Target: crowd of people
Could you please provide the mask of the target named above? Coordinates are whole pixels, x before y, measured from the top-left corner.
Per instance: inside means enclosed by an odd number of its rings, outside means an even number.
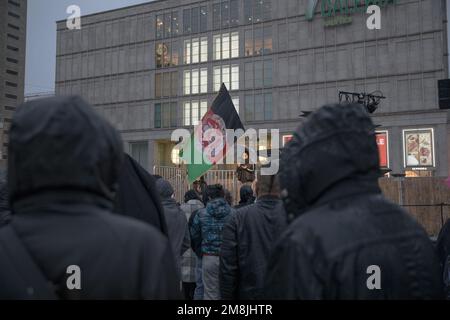
[[[239,203],[233,206],[230,192],[220,184],[207,185],[203,178],[196,182],[180,204],[175,200],[173,186],[162,177],[149,174],[122,150],[122,142],[116,130],[95,112],[91,106],[78,97],[56,97],[28,102],[17,109],[10,131],[9,153],[7,174],[0,175],[0,299],[184,299],[188,300],[251,299],[437,299],[450,298],[450,222],[445,223],[435,247],[421,226],[404,210],[385,199],[378,185],[380,173],[374,126],[367,112],[359,104],[328,105],[311,114],[297,130],[281,154],[279,174],[269,176],[256,173],[254,183],[246,182],[241,186]],[[81,285],[75,289],[67,285],[71,277],[68,266],[79,266]]]

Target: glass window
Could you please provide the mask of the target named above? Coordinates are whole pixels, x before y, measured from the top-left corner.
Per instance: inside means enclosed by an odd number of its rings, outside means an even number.
[[[188,34],[191,33],[191,11],[190,9],[187,9],[183,10],[183,30],[184,34]]]
[[[253,19],[252,10],[252,4],[253,0],[244,0],[244,19],[245,23],[252,23]]]
[[[160,105],[159,103],[154,105],[155,109],[154,120],[154,127],[157,128],[161,128],[161,103]]]
[[[255,110],[255,121],[260,121],[264,120],[264,113],[265,115],[264,108],[264,96],[261,94],[257,94],[254,96]]]
[[[208,109],[207,103],[208,102],[204,100],[200,102],[200,119],[203,119],[204,115],[206,114]]]
[[[254,33],[254,55],[260,55],[262,54],[263,44],[263,29],[261,28],[255,28]]]
[[[170,105],[170,126],[172,127],[176,127],[178,126],[177,115],[178,115],[177,108],[177,104],[176,102],[172,102]]]
[[[169,13],[165,14],[164,15],[164,37],[170,37],[171,35],[171,21],[172,23],[171,14]]]
[[[244,103],[245,109],[245,120],[248,121],[253,121],[254,119],[254,102],[253,95],[245,95],[245,105]]]
[[[198,94],[199,92],[199,70],[197,69],[195,69],[191,71],[192,77],[192,94]]]
[[[272,52],[273,47],[272,34],[272,28],[271,26],[267,26],[263,28],[264,36],[264,41],[263,45],[264,49],[263,52],[264,54],[268,54]]]
[[[176,36],[179,34],[179,29],[180,29],[179,25],[179,21],[178,12],[172,12],[172,33],[175,37]]]
[[[163,38],[164,34],[164,29],[163,16],[161,15],[157,15],[156,18],[156,38],[158,39]]]
[[[203,62],[207,62],[208,58],[208,42],[207,37],[202,37],[201,39],[200,56],[200,61]]]
[[[220,60],[221,58],[221,35],[215,35],[213,38],[213,59],[216,60]]]
[[[163,86],[162,84],[163,89],[163,93],[162,93],[164,97],[166,97],[170,96],[171,90],[171,73],[163,73]]]
[[[239,57],[239,33],[237,32],[235,32],[231,34],[231,56],[232,58],[236,58]]]
[[[184,45],[184,63],[186,64],[190,64],[191,62],[191,41],[189,40],[185,40]]]
[[[170,125],[171,116],[170,113],[170,104],[168,103],[163,103],[162,106],[162,127],[166,128],[171,126]]]
[[[227,88],[227,90],[231,90],[230,81],[230,67],[228,66],[223,66],[222,69],[222,81],[225,85]]]
[[[237,26],[239,23],[239,1],[237,0],[231,0],[230,3],[230,25],[233,26]]]
[[[183,85],[184,89],[184,93],[185,95],[189,95],[191,91],[191,75],[189,70],[185,70],[187,71],[184,71],[183,81],[184,81]]]
[[[226,28],[229,27],[230,22],[229,17],[229,5],[228,1],[223,1],[221,5],[221,10],[222,28]]]
[[[131,154],[132,158],[141,165],[144,169],[148,170],[148,145],[147,141],[142,141],[144,142],[140,142],[132,143],[130,144]]]
[[[262,3],[262,13],[264,21],[267,21],[271,19],[272,18],[271,13],[272,11],[271,0],[263,0]]]
[[[229,59],[230,57],[230,36],[228,33],[222,35],[222,59]]]
[[[156,98],[160,98],[162,93],[162,74],[156,74],[155,77],[155,96]]]
[[[176,41],[172,42],[172,51],[171,62],[171,66],[177,66],[179,63],[179,41]]]
[[[221,24],[220,5],[221,7],[220,3],[218,3],[213,5],[213,28],[216,29],[220,28]]]
[[[245,84],[245,89],[252,89],[254,86],[254,82],[253,63],[251,62],[246,62],[244,66]]]
[[[177,96],[178,94],[178,72],[176,71],[171,73],[171,95],[173,96]]]
[[[183,114],[183,122],[184,126],[190,126],[191,124],[191,106],[190,102],[186,102],[184,103]]]
[[[278,49],[279,51],[283,51],[287,50],[287,36],[288,38],[287,25],[284,23],[278,25],[278,37],[277,35],[278,41]]]
[[[257,61],[254,63],[255,73],[255,84],[254,84],[256,88],[259,88],[263,86],[263,62],[261,61]]]
[[[203,32],[207,31],[207,8],[206,6],[202,6],[200,9],[200,32]]]
[[[239,90],[239,66],[237,65],[233,65],[231,69],[231,90]]]
[[[222,84],[221,77],[221,67],[214,67],[213,71],[214,87],[214,91],[217,92],[220,90],[221,82]]]
[[[192,104],[192,125],[196,126],[199,122],[199,102],[197,101],[193,101]]]
[[[245,46],[245,56],[252,56],[253,54],[253,34],[252,30],[246,30],[244,34]]]
[[[199,53],[200,47],[199,39],[197,38],[193,39],[192,40],[192,63],[197,63],[199,62],[199,58],[200,52]]]
[[[200,8],[198,7],[194,7],[196,8],[192,8],[192,22],[191,20],[192,26],[192,33],[198,33],[200,28],[199,29],[200,19]]]
[[[271,120],[273,119],[272,102],[272,94],[270,93],[266,93],[264,96],[264,120]]]
[[[253,5],[253,21],[254,23],[261,22],[262,20],[262,6],[263,0],[254,0]]]
[[[232,101],[237,113],[239,114],[239,97],[232,97]]]
[[[207,93],[208,89],[207,78],[207,68],[202,68],[200,72],[200,93]]]
[[[272,86],[273,82],[272,77],[273,79],[273,65],[272,60],[264,60],[264,77],[263,84],[265,87],[269,87]]]
[[[164,44],[163,43],[160,43],[156,44],[156,67],[159,68],[163,67],[164,48]]]
[[[171,44],[169,43],[164,43],[163,46],[163,66],[166,67],[170,67],[171,65]]]

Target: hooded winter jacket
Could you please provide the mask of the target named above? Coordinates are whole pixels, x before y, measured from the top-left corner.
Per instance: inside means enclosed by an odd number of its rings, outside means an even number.
[[[201,247],[201,251],[202,255],[208,255],[219,256],[220,248],[222,241],[222,230],[234,211],[223,198],[217,198],[209,201],[204,209],[200,209],[194,217],[190,230],[191,236],[191,244],[193,248]]]
[[[280,180],[284,205],[290,220],[294,219],[277,243],[269,262],[266,286],[267,297],[281,299],[430,299],[442,297],[441,270],[430,240],[421,226],[401,208],[385,199],[380,190],[377,179],[379,175],[378,156],[374,127],[370,118],[361,105],[327,105],[311,114],[299,128],[281,155]]]
[[[264,278],[269,257],[272,249],[276,241],[287,225],[286,216],[282,202],[278,197],[269,195],[265,195],[258,198],[254,204],[243,207],[236,211],[225,226],[223,233],[223,239],[220,254],[220,290],[222,299],[239,299],[244,300],[264,298]]]
[[[17,109],[10,130],[8,178],[12,218],[11,225],[23,245],[53,289],[56,296],[63,299],[166,299],[179,297],[178,283],[175,275],[175,266],[168,241],[160,232],[150,225],[112,213],[120,166],[123,155],[121,138],[109,123],[95,113],[92,107],[78,97],[56,97],[28,102]],[[0,286],[0,297],[10,299],[27,297],[8,295],[8,292],[27,292],[30,299],[40,295],[31,288],[15,288]],[[69,266],[77,266],[80,271],[80,289],[69,290],[67,283],[68,277],[72,275]],[[0,282],[5,284],[1,278],[18,275],[0,272]],[[0,242],[0,256],[3,247]]]

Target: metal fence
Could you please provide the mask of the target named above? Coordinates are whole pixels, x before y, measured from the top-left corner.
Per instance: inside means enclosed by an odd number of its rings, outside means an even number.
[[[154,166],[154,174],[159,175],[171,183],[175,191],[175,199],[182,204],[185,192],[192,188],[188,181],[185,167],[176,167]],[[205,180],[208,185],[217,184],[221,184],[225,188],[229,190],[235,203],[239,202],[239,190],[242,184],[237,179],[235,170],[208,170],[204,176]]]

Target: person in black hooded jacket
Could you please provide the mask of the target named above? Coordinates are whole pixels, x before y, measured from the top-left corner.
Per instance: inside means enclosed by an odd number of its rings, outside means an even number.
[[[142,222],[112,213],[119,172],[123,156],[121,139],[115,129],[94,111],[92,107],[79,97],[71,96],[35,100],[18,107],[13,119],[10,131],[8,174],[9,191],[12,214],[11,228],[30,255],[50,286],[55,298],[66,299],[170,299],[179,297],[178,282],[175,275],[175,265],[168,240],[153,227]],[[46,295],[32,288],[12,288],[23,284],[19,281],[13,284],[9,281],[9,286],[0,285],[0,297],[4,299],[35,299]],[[70,265],[79,267],[81,288],[69,288]],[[1,271],[0,283],[4,283],[2,277],[6,278],[18,275]],[[7,292],[25,293],[29,296],[10,296]],[[0,255],[9,245],[0,242]],[[19,274],[24,279],[27,274]],[[7,228],[2,227],[0,233]]]
[[[374,126],[366,110],[359,104],[326,105],[310,115],[298,129],[281,155],[280,170],[281,195],[291,223],[278,241],[269,262],[266,283],[266,297],[272,299],[438,299],[443,297],[440,265],[432,245],[424,229],[404,210],[384,198],[378,185],[379,161]]]
[[[279,196],[279,183],[276,175],[266,176],[258,174],[256,182],[256,189],[257,199],[255,203],[238,209],[225,226],[222,235],[223,239],[220,252],[220,286],[221,298],[226,300],[233,299],[247,300],[264,298],[264,277],[269,256],[276,240],[285,229],[287,222],[286,214]]]
[[[0,227],[9,223],[10,219],[10,214],[9,203],[8,199],[7,182],[6,175],[4,171],[0,171]]]
[[[239,203],[233,208],[237,209],[253,204],[255,201],[254,193],[251,186],[247,185],[243,185],[240,189],[240,199]]]

